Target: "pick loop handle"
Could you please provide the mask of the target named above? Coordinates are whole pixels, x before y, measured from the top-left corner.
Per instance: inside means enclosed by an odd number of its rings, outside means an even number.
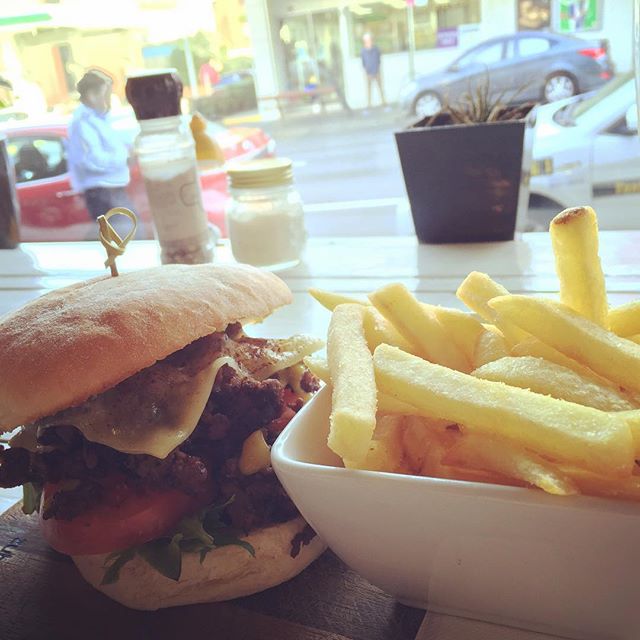
[[[97,220],[99,227],[99,239],[106,251],[107,255],[107,259],[104,264],[111,269],[111,276],[115,277],[119,275],[116,263],[116,258],[123,255],[130,240],[132,240],[137,230],[137,216],[131,210],[121,207],[111,208],[105,215],[98,216]],[[116,215],[122,215],[128,218],[134,224],[131,230],[123,240],[110,223],[109,219]]]

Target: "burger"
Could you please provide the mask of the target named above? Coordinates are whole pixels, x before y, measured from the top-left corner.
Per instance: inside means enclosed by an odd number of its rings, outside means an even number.
[[[0,450],[0,487],[24,486],[23,511],[38,514],[43,537],[56,551],[70,555],[86,580],[108,596],[131,608],[148,609],[237,598],[274,586],[295,576],[323,552],[324,546],[297,511],[270,467],[269,448],[289,421],[318,388],[318,380],[302,365],[302,359],[322,346],[318,340],[300,335],[287,339],[258,339],[245,335],[244,325],[260,321],[292,299],[289,289],[276,275],[245,266],[171,265],[82,282],[48,294],[0,319],[0,430],[17,430],[6,449]]]

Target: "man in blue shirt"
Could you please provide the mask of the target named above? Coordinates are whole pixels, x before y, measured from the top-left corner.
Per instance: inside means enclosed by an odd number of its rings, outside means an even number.
[[[380,94],[382,104],[386,106],[386,102],[382,85],[380,72],[381,60],[381,51],[374,43],[371,34],[367,33],[363,37],[363,47],[361,51],[361,58],[364,70],[367,78],[368,100],[368,107],[371,108],[372,104],[372,84],[374,81],[377,83]]]
[[[125,189],[130,180],[128,161],[128,149],[112,127],[109,116],[112,80],[108,75],[96,70],[86,72],[76,87],[80,95],[81,104],[75,111],[69,128],[68,153],[68,162],[72,186],[76,190],[83,193],[90,215],[95,219],[114,207],[133,207]]]

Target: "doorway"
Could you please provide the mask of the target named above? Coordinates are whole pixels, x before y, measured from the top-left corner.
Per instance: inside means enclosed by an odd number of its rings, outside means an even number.
[[[334,84],[343,85],[342,58],[340,43],[339,17],[338,9],[286,16],[282,21],[280,31],[280,41],[283,48],[286,65],[285,74],[288,90],[305,90],[325,84]]]

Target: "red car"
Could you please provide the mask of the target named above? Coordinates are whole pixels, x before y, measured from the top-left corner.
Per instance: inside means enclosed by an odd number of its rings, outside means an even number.
[[[66,149],[67,125],[58,123],[19,126],[15,123],[2,130],[8,137],[8,150],[15,164],[17,192],[21,211],[21,240],[26,241],[58,241],[96,239],[96,224],[89,216],[82,195],[72,189],[67,168]],[[220,145],[227,160],[244,160],[273,155],[275,143],[268,135],[258,128],[239,127],[227,128],[209,121],[207,132]],[[201,184],[204,205],[209,221],[218,226],[225,236],[224,208],[228,197],[226,171],[222,168],[201,170]],[[140,222],[136,238],[141,239],[154,237],[150,212],[144,184],[136,162],[131,165],[131,181],[128,189]],[[114,120],[114,129],[131,145],[137,133],[137,124],[128,117]]]

